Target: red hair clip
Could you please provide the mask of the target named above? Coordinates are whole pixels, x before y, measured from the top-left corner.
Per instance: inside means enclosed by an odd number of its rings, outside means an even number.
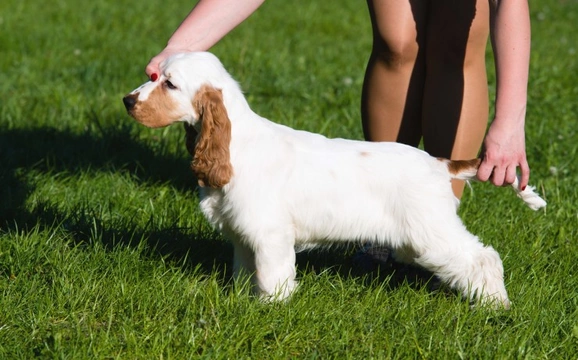
[[[153,82],[157,80],[158,78],[158,74],[154,73],[152,73],[150,77]]]

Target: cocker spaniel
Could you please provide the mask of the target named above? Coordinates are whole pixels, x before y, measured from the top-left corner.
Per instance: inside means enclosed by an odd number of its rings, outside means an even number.
[[[187,146],[193,155],[192,166],[200,187],[200,207],[210,223],[234,244],[234,277],[244,274],[251,277],[254,291],[266,299],[285,299],[297,286],[295,265],[296,249],[350,241],[370,242],[391,248],[398,260],[418,265],[433,272],[444,282],[470,299],[496,307],[509,308],[509,302],[503,279],[503,266],[498,253],[490,246],[484,246],[476,236],[468,232],[456,212],[458,204],[450,185],[450,179],[474,180],[480,160],[455,161],[433,157],[418,149],[397,143],[384,142],[380,143],[327,138],[321,135],[297,130],[271,122],[251,110],[239,86],[213,54],[202,52],[176,55],[164,61],[159,79],[142,85],[122,99],[129,114],[147,127],[161,127],[183,121],[189,129]],[[529,186],[522,191],[515,182],[513,189],[534,211],[547,205]]]

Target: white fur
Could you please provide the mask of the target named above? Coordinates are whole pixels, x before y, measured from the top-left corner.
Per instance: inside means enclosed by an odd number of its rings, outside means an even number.
[[[376,143],[329,138],[308,132],[295,130],[272,122],[251,111],[238,85],[227,72],[216,57],[208,53],[192,53],[174,56],[163,64],[163,73],[159,81],[145,84],[139,90],[147,94],[166,79],[176,86],[173,98],[177,100],[181,109],[190,109],[186,116],[174,120],[187,121],[200,130],[198,117],[191,105],[191,100],[202,85],[210,85],[222,90],[223,100],[232,125],[232,139],[230,145],[231,162],[234,174],[229,183],[221,188],[200,188],[201,207],[208,220],[234,244],[234,270],[237,277],[242,273],[251,274],[255,290],[264,297],[285,299],[297,285],[295,278],[295,248],[354,241],[371,242],[397,250],[400,257],[432,271],[448,284],[462,292],[466,296],[508,308],[510,303],[504,285],[502,263],[498,254],[493,248],[482,244],[477,237],[467,231],[456,213],[457,201],[452,192],[447,164],[416,148],[396,143]]]

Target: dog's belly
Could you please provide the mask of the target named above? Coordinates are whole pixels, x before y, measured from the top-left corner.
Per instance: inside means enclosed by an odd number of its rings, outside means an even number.
[[[375,241],[381,243],[387,243],[393,246],[404,236],[403,230],[400,226],[401,221],[396,215],[394,211],[381,202],[375,201],[362,201],[353,206],[349,203],[348,207],[340,206],[338,199],[334,199],[326,206],[312,210],[305,207],[298,213],[293,215],[293,219],[295,231],[295,241],[297,245],[324,245],[332,243],[364,241]]]

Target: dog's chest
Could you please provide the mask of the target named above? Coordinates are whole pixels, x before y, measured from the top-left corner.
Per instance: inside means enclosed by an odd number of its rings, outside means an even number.
[[[199,192],[200,200],[200,208],[206,218],[217,230],[221,231],[224,224],[223,207],[223,201],[224,201],[222,192],[219,190],[207,188],[200,188]]]

